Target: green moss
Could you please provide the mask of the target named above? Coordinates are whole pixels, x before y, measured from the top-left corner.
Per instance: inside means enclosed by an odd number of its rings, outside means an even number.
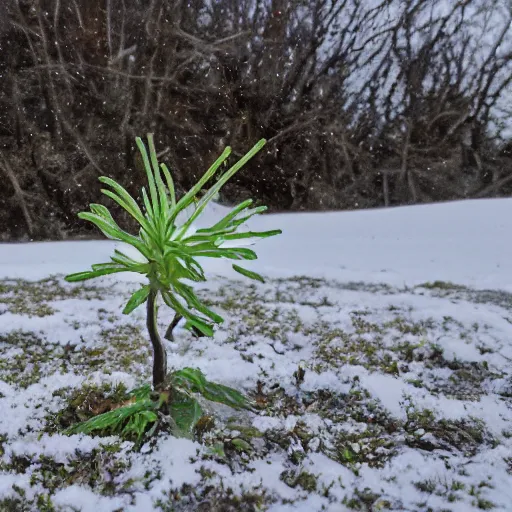
[[[31,512],[31,507],[30,503],[25,500],[21,498],[15,497],[10,497],[8,498],[0,499],[0,510],[3,512]]]
[[[455,480],[451,483],[450,489],[454,491],[464,490],[465,488],[465,484],[462,482]]]
[[[484,510],[490,510],[494,508],[496,506],[492,501],[480,498],[476,501],[476,505],[479,509]]]
[[[496,446],[496,441],[490,433],[486,430],[485,425],[480,419],[472,418],[467,418],[459,420],[436,420],[432,411],[428,409],[419,410],[412,406],[406,408],[407,419],[403,429],[410,435],[405,439],[408,446],[431,451],[437,448],[441,448],[458,451],[469,457],[475,455],[482,446]],[[434,436],[435,442],[423,440],[423,435],[415,435],[419,430]]]
[[[368,488],[361,489],[356,489],[353,496],[349,498],[344,498],[342,503],[352,510],[363,511],[371,510],[372,504],[376,502],[380,497],[380,496]]]
[[[306,471],[302,471],[297,473],[293,470],[286,470],[280,474],[280,479],[289,486],[293,488],[297,487],[301,487],[304,491],[312,492],[316,491],[317,487],[317,481],[318,477]]]
[[[74,484],[92,486],[98,494],[109,496],[117,494],[121,491],[114,482],[116,477],[128,469],[127,463],[119,456],[120,446],[101,446],[90,453],[82,453],[76,452],[66,463],[58,462],[47,456],[12,456],[8,464],[4,463],[1,470],[16,474],[26,474],[30,468],[30,483],[32,487],[43,488],[46,492],[37,494],[34,499],[28,499],[24,490],[16,486],[12,488],[19,496],[0,500],[0,510],[8,512],[32,511],[55,512],[56,510],[52,502],[51,497],[56,491]]]
[[[394,329],[403,335],[410,334],[417,336],[422,336],[426,334],[426,329],[425,325],[420,322],[413,322],[404,318],[398,315],[394,320],[385,323],[382,327],[386,330]]]
[[[319,485],[316,476],[302,470],[301,464],[311,451],[320,452],[357,473],[362,464],[374,468],[384,467],[405,445],[426,451],[444,450],[468,459],[485,447],[494,446],[496,442],[482,423],[470,418],[459,422],[440,420],[428,409],[419,409],[406,399],[403,405],[407,413],[406,421],[397,420],[362,386],[357,377],[348,380],[340,369],[343,364],[361,365],[370,372],[387,373],[388,379],[405,374],[411,386],[420,387],[433,394],[456,398],[478,400],[490,380],[505,377],[485,364],[447,359],[442,347],[431,342],[447,333],[459,343],[472,343],[483,353],[489,353],[488,347],[478,339],[488,333],[487,325],[464,325],[450,316],[416,321],[410,309],[387,302],[381,308],[361,307],[347,313],[344,303],[337,305],[340,321],[326,307],[330,304],[331,290],[355,290],[371,294],[398,294],[400,289],[361,283],[328,283],[302,278],[272,281],[270,286],[251,286],[246,289],[234,280],[213,294],[205,289],[199,293],[209,306],[226,311],[222,334],[213,342],[228,345],[244,359],[261,366],[260,381],[252,395],[264,415],[282,418],[292,415],[316,414],[325,421],[320,436],[300,420],[293,430],[277,429],[260,432],[246,425],[244,415],[224,422],[205,419],[204,429],[197,433],[208,450],[197,454],[197,460],[216,461],[244,471],[251,471],[250,462],[277,452],[288,452],[287,464],[295,470],[282,476],[289,484],[305,492],[316,492],[330,498],[329,491]],[[113,313],[104,307],[84,321],[68,320],[83,340],[76,345],[64,347],[54,343],[49,335],[18,331],[5,334],[0,345],[0,379],[25,387],[54,372],[72,372],[86,375],[94,370],[105,374],[122,370],[147,382],[150,374],[151,348],[143,326],[132,325],[127,317]],[[151,470],[139,481],[128,481],[120,487],[104,480],[100,469],[120,475],[125,469],[119,444],[113,444],[86,456],[75,454],[68,471],[51,459],[13,456],[9,466],[1,465],[0,469],[17,473],[31,472],[34,485],[41,485],[50,493],[29,504],[23,496],[13,502],[14,511],[51,506],[51,491],[75,483],[96,486],[102,494],[117,495],[150,485],[161,476],[157,468]],[[185,512],[208,502],[209,510],[263,510],[276,499],[260,487],[240,496],[225,486],[219,476],[202,470],[198,487],[169,488],[159,505],[162,511]],[[52,434],[125,400],[126,388],[107,386],[85,386],[80,389],[64,388],[54,392],[65,402],[60,412],[46,415],[43,430]],[[350,389],[342,394],[328,390],[304,391],[304,385],[293,386],[293,392],[285,391],[299,382],[292,368],[287,382],[270,381],[272,364],[279,365],[279,358],[269,363],[256,347],[266,343],[285,357],[306,343],[311,347],[305,367],[307,381],[315,371],[332,370]],[[487,480],[469,491],[461,481],[417,481],[417,488],[443,497],[447,505],[465,499],[470,494],[475,506],[486,505]],[[346,497],[345,504],[356,510],[384,510],[399,506],[364,488]],[[433,287],[415,289],[409,292],[476,300],[483,297],[463,288]],[[57,308],[60,295],[47,293],[40,286],[33,301],[28,294],[23,307],[39,305]],[[192,342],[189,349],[199,354],[206,350],[202,340]],[[311,316],[298,314],[297,306],[304,305]],[[95,297],[91,290],[75,298]],[[464,474],[464,467],[454,467],[454,474]],[[97,324],[103,329],[89,339],[87,332],[98,332]],[[72,289],[63,287],[63,298]],[[509,300],[495,295],[493,300]],[[8,299],[12,290],[2,296]]]
[[[98,287],[85,285],[70,287],[57,276],[51,276],[47,278],[39,281],[29,281],[21,279],[5,279],[0,281],[0,304],[4,304],[7,311],[14,314],[23,315],[30,317],[36,316],[41,317],[52,315],[58,310],[48,304],[71,298],[78,298],[87,300],[96,299],[100,299],[110,293]]]
[[[46,339],[31,332],[16,330],[4,335],[0,335],[0,379],[10,384],[17,385],[22,388],[26,388],[31,385],[39,381],[41,377],[52,373],[59,365],[59,359],[62,355],[63,351],[62,347],[57,344],[49,343]]]
[[[129,324],[102,330],[92,344],[88,339],[86,347],[70,346],[62,365],[66,371],[72,370],[78,373],[87,372],[98,369],[108,374],[114,371],[123,371],[129,374],[146,378],[150,374],[151,354],[150,342],[144,337],[141,327]]]
[[[124,371],[131,374],[145,376],[149,374],[151,357],[150,344],[143,336],[141,328],[130,325],[125,325],[120,327],[102,331],[95,344],[84,347],[78,347],[74,345],[63,345],[52,342],[44,336],[28,331],[15,330],[0,336],[0,379],[10,384],[25,388],[37,382],[44,376],[59,372],[87,373],[93,370],[100,369],[106,373],[114,371]]]
[[[417,286],[423,288],[431,290],[442,290],[457,291],[466,289],[466,287],[462,286],[446,281],[436,281],[432,282],[427,282]]]
[[[436,481],[429,479],[427,479],[427,480],[415,482],[414,485],[416,488],[422,492],[430,494],[434,493],[436,489],[437,485]]]
[[[186,484],[178,489],[173,489],[168,492],[166,496],[156,501],[155,506],[162,512],[186,512],[192,510],[201,510],[206,503],[208,512],[221,512],[230,511],[251,512],[267,509],[269,505],[276,499],[268,495],[266,490],[258,486],[253,487],[250,491],[244,491],[240,494],[235,494],[231,488],[226,486],[221,482],[220,487],[217,481],[214,486],[209,482],[212,476],[210,472],[204,472],[202,475],[202,480],[200,484],[192,487]]]
[[[326,323],[319,323],[310,328],[305,330],[305,334],[317,338],[315,355],[316,365],[312,368],[317,372],[330,368],[337,368],[341,365],[346,364],[361,365],[371,371],[380,371],[394,375],[399,375],[402,367],[401,362],[412,362],[423,358],[425,343],[423,337],[427,329],[424,324],[409,322],[402,318],[398,318],[393,321],[380,324],[368,321],[357,316],[353,316],[352,321],[355,333],[348,333],[338,329],[334,329]],[[418,337],[418,342],[402,341],[400,337],[411,334]],[[383,343],[386,338],[396,339],[395,343],[391,345]]]

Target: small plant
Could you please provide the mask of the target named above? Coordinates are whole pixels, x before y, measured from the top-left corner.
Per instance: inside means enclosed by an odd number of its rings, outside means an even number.
[[[127,393],[126,399],[121,406],[115,407],[109,411],[72,426],[63,432],[69,435],[82,433],[90,434],[95,432],[101,434],[119,434],[136,442],[136,446],[140,446],[141,441],[150,426],[149,437],[159,426],[168,428],[174,435],[185,437],[192,437],[200,419],[206,416],[194,395],[198,394],[211,401],[225,404],[236,409],[252,409],[251,403],[242,394],[232,388],[208,381],[199,369],[185,368],[173,372],[169,375],[166,384],[167,389],[155,393],[148,384]]]
[[[122,243],[115,250],[110,262],[92,265],[92,270],[66,275],[67,282],[77,282],[120,272],[135,272],[145,275],[149,282],[133,293],[123,311],[126,315],[147,301],[147,327],[153,350],[153,387],[159,396],[154,399],[147,393],[133,395],[135,401],[129,405],[94,418],[69,430],[69,432],[118,429],[139,434],[151,423],[156,422],[160,410],[165,403],[179,430],[189,432],[203,414],[193,395],[197,392],[210,400],[221,402],[236,407],[248,407],[249,403],[241,394],[227,387],[208,382],[199,370],[186,368],[167,375],[167,353],[157,329],[157,300],[160,295],[175,314],[171,329],[184,317],[185,327],[206,336],[213,336],[213,325],[223,322],[223,318],[200,301],[192,287],[183,281],[201,282],[207,280],[197,257],[227,258],[233,260],[253,260],[258,257],[252,249],[240,247],[240,243],[281,234],[280,230],[261,232],[236,232],[249,218],[266,210],[265,206],[250,208],[252,199],[242,202],[222,219],[209,228],[194,230],[193,223],[226,182],[263,147],[266,141],[262,139],[240,160],[220,176],[198,201],[197,196],[232,152],[229,146],[190,191],[177,201],[172,176],[165,165],[158,163],[152,135],[148,133],[149,155],[141,139],[137,137],[136,142],[141,154],[149,184],[149,194],[142,188],[143,209],[123,187],[109,177],[99,177],[100,181],[111,188],[101,190],[130,214],[140,225],[138,236],[132,235],[120,228],[106,207],[99,204],[90,204],[91,212],[80,212],[78,216],[93,223],[109,238]],[[247,278],[264,281],[258,274],[233,263],[233,269]]]
[[[151,393],[151,387],[147,385],[130,392],[123,406],[114,408],[110,411],[99,415],[66,429],[65,433],[69,435],[73,434],[84,433],[88,434],[93,432],[121,434],[126,437],[133,437],[139,440],[145,432],[148,425],[154,423],[158,418],[157,412],[161,407],[163,403],[164,395],[157,401],[152,400]]]

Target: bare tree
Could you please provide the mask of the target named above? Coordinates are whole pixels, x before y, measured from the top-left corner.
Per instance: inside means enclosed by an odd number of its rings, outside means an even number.
[[[449,3],[438,0],[197,0],[12,0],[0,4],[0,171],[8,179],[0,204],[4,238],[60,238],[82,234],[87,227],[76,221],[76,212],[96,198],[96,178],[103,173],[121,179],[135,192],[143,178],[134,150],[134,137],[153,130],[162,158],[171,165],[180,188],[188,187],[228,143],[240,154],[262,136],[270,140],[264,153],[224,191],[224,202],[251,195],[277,209],[356,208],[505,194],[512,192],[509,110],[506,100],[512,89],[512,42],[510,1],[504,0],[467,0]]]

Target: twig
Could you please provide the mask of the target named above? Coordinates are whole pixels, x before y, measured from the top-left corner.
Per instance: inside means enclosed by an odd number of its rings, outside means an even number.
[[[33,231],[33,226],[29,211],[24,198],[25,193],[20,186],[15,174],[4,154],[0,150],[0,155],[2,162],[0,165],[0,167],[7,176],[11,183],[14,189],[15,196],[19,202],[27,227],[29,235],[32,235]]]
[[[267,144],[273,143],[278,139],[292,132],[301,130],[303,128],[315,123],[319,120],[319,116],[312,117],[313,118],[303,122],[299,122],[292,125],[284,129],[274,136],[267,141]]]
[[[381,171],[381,172],[383,179],[382,184],[383,182],[383,191],[384,201],[385,207],[389,207],[390,203],[389,192],[389,183],[388,170],[383,170],[385,171]]]

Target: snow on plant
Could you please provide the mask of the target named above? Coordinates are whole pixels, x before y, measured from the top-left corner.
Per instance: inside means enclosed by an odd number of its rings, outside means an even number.
[[[234,389],[209,382],[199,370],[188,368],[175,371],[168,377],[166,350],[157,330],[157,299],[160,294],[166,304],[176,312],[174,326],[182,318],[186,320],[185,327],[207,336],[213,336],[213,325],[223,322],[223,318],[202,303],[186,280],[194,282],[207,281],[203,269],[196,258],[201,257],[227,258],[233,260],[253,260],[258,257],[252,249],[238,246],[242,243],[281,234],[280,230],[260,232],[238,232],[238,228],[253,216],[266,210],[265,206],[250,208],[252,199],[242,202],[222,219],[209,228],[194,230],[193,224],[225,183],[267,143],[263,138],[239,161],[221,175],[198,201],[197,196],[229,156],[232,151],[228,146],[199,181],[184,196],[177,200],[172,177],[166,165],[158,163],[152,135],[148,134],[149,155],[141,138],[135,139],[143,160],[149,186],[149,193],[142,187],[143,209],[121,185],[107,177],[100,177],[99,181],[110,187],[101,191],[117,203],[131,215],[140,226],[138,236],[130,234],[119,227],[106,207],[99,204],[90,204],[91,212],[80,212],[79,218],[93,222],[108,238],[119,241],[125,248],[117,247],[109,262],[92,265],[92,270],[66,276],[67,282],[77,282],[119,272],[135,272],[145,275],[149,282],[132,294],[122,313],[127,314],[147,302],[147,328],[153,348],[153,389],[160,393],[160,398],[150,406],[149,386],[143,393],[133,393],[132,399],[146,401],[147,407],[128,405],[129,410],[115,410],[72,428],[70,432],[104,430],[115,426],[141,433],[147,425],[157,419],[156,410],[161,408],[163,401],[169,405],[170,414],[179,431],[189,431],[201,417],[201,409],[192,394],[199,393],[209,400],[217,401],[236,407],[249,407],[249,401]],[[246,277],[263,281],[260,275],[233,263],[233,269]]]

